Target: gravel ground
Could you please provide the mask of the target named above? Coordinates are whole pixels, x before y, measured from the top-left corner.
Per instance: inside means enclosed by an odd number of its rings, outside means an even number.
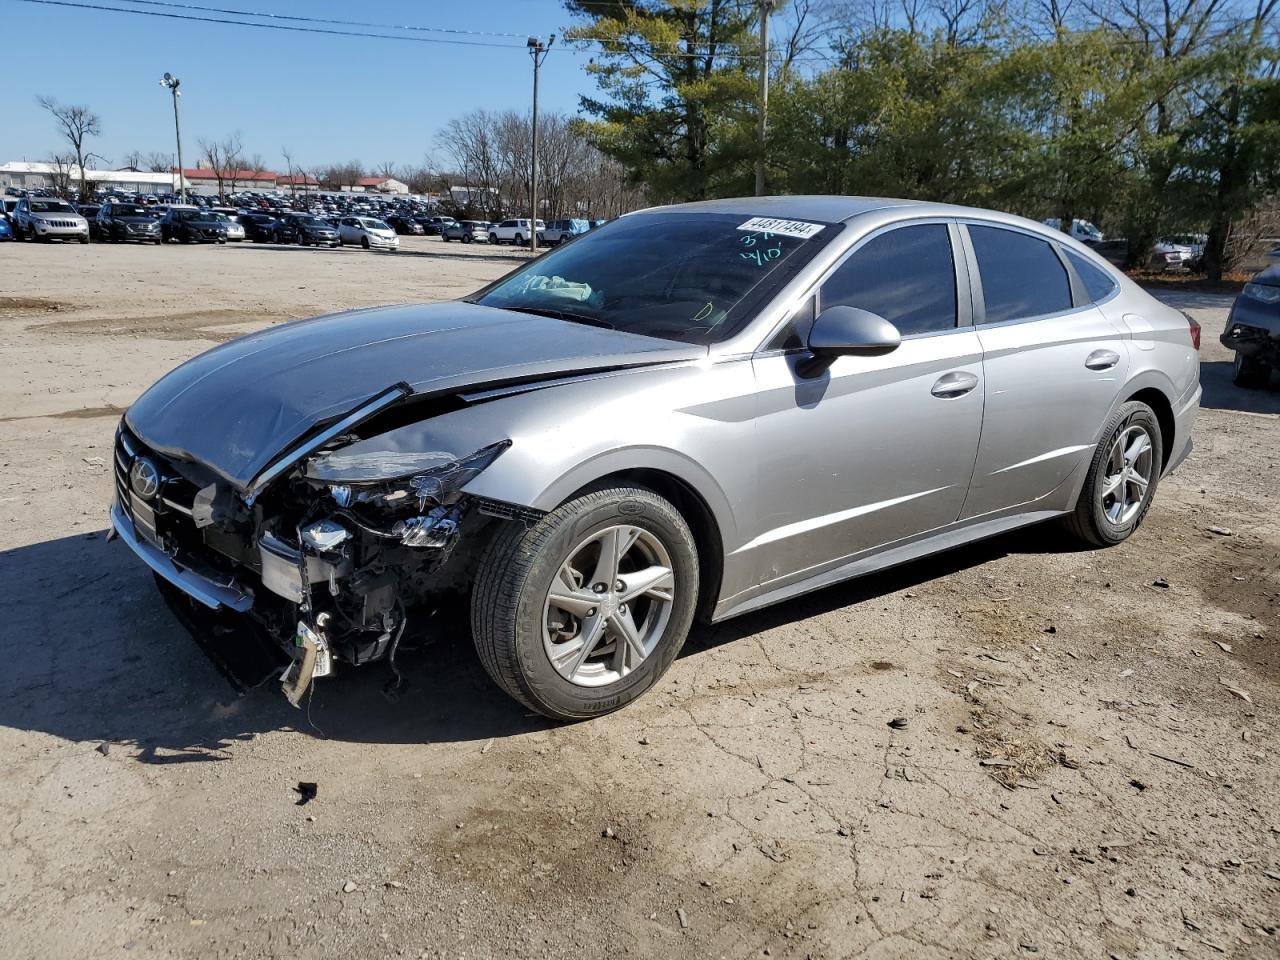
[[[1236,390],[1218,340],[1228,297],[1164,293],[1204,323],[1204,403],[1193,456],[1162,486],[1145,526],[1129,542],[1108,551],[1078,551],[1045,526],[997,539],[698,631],[661,685],[623,713],[572,726],[551,726],[519,708],[487,683],[460,622],[434,645],[402,656],[410,684],[394,703],[382,694],[388,675],[377,666],[319,683],[308,712],[293,711],[272,688],[237,697],[165,611],[143,566],[104,537],[112,432],[120,410],[163,371],[217,341],[274,322],[347,307],[457,296],[498,275],[524,254],[408,237],[399,255],[271,247],[1,246],[8,290],[0,299],[0,753],[0,953],[6,960],[135,957],[1023,957],[1275,957],[1280,949],[1280,767],[1276,759],[1280,585],[1280,393]],[[299,806],[298,782],[315,781],[319,796]]]

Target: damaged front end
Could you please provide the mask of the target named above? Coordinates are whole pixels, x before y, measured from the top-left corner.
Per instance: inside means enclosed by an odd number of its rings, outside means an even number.
[[[464,590],[487,528],[497,516],[510,517],[516,508],[468,497],[462,489],[511,445],[505,439],[460,457],[448,452],[353,454],[344,449],[379,432],[361,428],[406,394],[396,388],[363,405],[356,413],[314,433],[275,460],[243,491],[201,464],[156,452],[122,423],[115,442],[116,496],[111,515],[114,529],[159,576],[205,609],[239,613],[289,656],[281,686],[296,707],[314,679],[332,674],[336,661],[358,665],[386,659],[395,672],[395,654],[407,629],[424,623],[446,593]]]

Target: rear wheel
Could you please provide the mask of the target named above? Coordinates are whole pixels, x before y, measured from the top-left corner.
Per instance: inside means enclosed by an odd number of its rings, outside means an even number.
[[[1139,401],[1129,401],[1121,406],[1112,416],[1103,432],[1104,440],[1098,445],[1074,512],[1064,519],[1067,529],[1085,542],[1098,546],[1114,545],[1128,538],[1142,522],[1153,499],[1163,467],[1162,436],[1159,422],[1152,408]]]
[[[1264,362],[1255,357],[1248,357],[1237,350],[1234,355],[1232,380],[1235,385],[1248,389],[1259,389],[1267,386],[1270,378],[1270,367]]]
[[[619,709],[642,695],[664,674],[686,640],[698,595],[697,550],[688,526],[673,505],[648,489],[616,486],[585,493],[546,515],[530,529],[514,523],[497,534],[484,553],[472,595],[472,632],[479,656],[492,679],[513,698],[546,716],[561,720],[583,719]]]

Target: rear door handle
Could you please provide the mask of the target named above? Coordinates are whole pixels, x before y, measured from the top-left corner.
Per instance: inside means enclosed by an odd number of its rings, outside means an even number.
[[[1112,368],[1119,362],[1120,357],[1117,352],[1105,349],[1098,349],[1089,354],[1084,364],[1088,369],[1100,371]]]
[[[979,382],[976,375],[966,372],[951,372],[945,374],[936,381],[931,390],[933,396],[941,398],[953,398],[961,396],[973,390]]]

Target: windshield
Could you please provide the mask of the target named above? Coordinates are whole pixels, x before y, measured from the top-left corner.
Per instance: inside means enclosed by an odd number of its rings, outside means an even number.
[[[313,216],[297,216],[293,219],[299,224],[309,226],[317,227],[330,226],[327,222],[322,221],[318,218]]]
[[[366,228],[371,229],[389,231],[390,227],[385,223],[379,220],[373,219],[364,219],[362,222]]]
[[[69,203],[61,201],[33,200],[30,204],[30,208],[32,212],[43,213],[73,213],[75,212]]]
[[[650,336],[701,343],[715,343],[735,334],[751,313],[733,310],[770,282],[787,278],[836,233],[827,224],[750,218],[740,215],[683,213],[630,215],[546,254],[479,293],[472,302],[499,308],[545,313],[572,320]]]
[[[144,207],[138,205],[120,204],[114,204],[110,211],[112,215],[120,217],[144,217],[149,215],[147,211]]]

